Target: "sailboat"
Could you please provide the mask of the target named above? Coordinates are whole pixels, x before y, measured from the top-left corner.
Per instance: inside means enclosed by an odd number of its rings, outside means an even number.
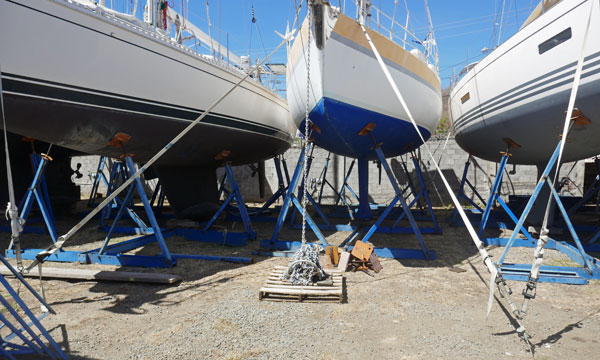
[[[478,63],[470,64],[452,90],[450,96],[450,113],[458,144],[466,151],[478,157],[492,161],[499,161],[501,152],[511,147],[511,163],[543,166],[547,162],[556,145],[562,130],[577,63],[581,52],[592,0],[576,0],[570,1],[542,0],[517,32]],[[569,143],[565,148],[563,158],[566,162],[578,160],[600,154],[600,38],[600,14],[594,5],[586,47],[583,51],[583,69],[575,105],[578,115],[586,119],[585,123],[575,127],[568,135]]]
[[[236,55],[167,6],[164,1],[147,0],[145,22],[132,14],[120,13],[92,0],[0,0],[0,60],[2,85],[8,131],[85,153],[116,157],[124,153],[132,154],[136,162],[145,162],[242,78],[249,70],[248,61]],[[178,212],[203,201],[215,202],[217,195],[215,169],[223,164],[215,157],[224,151],[229,153],[227,160],[234,165],[246,164],[270,158],[284,152],[290,147],[296,128],[289,114],[287,102],[260,82],[259,76],[251,76],[227,97],[200,123],[156,163],[160,180],[172,206]],[[119,149],[111,145],[111,140],[118,134],[125,134],[129,140]],[[169,19],[176,28],[174,36],[168,27]],[[198,46],[210,46],[210,53],[203,52]],[[192,46],[183,45],[185,39],[192,41]]]
[[[385,77],[369,45],[361,27],[369,22],[375,10],[377,19],[386,15],[366,0],[357,2],[357,19],[351,18],[326,1],[312,1],[312,18],[305,18],[288,54],[287,91],[290,113],[303,133],[306,105],[308,100],[309,119],[316,131],[311,132],[314,144],[336,154],[358,159],[361,209],[368,207],[368,160],[376,158],[372,141],[368,136],[358,136],[359,132],[369,124],[375,124],[372,133],[386,157],[394,157],[418,148],[422,142]],[[441,85],[437,70],[437,52],[431,31],[425,40],[419,39],[407,29],[390,18],[392,24],[406,31],[404,41],[399,41],[391,31],[385,35],[372,28],[366,29],[375,46],[381,54],[395,82],[406,100],[408,107],[426,141],[434,131],[441,117],[442,107]],[[309,76],[310,84],[307,100],[307,80]],[[313,25],[309,42],[309,25]]]

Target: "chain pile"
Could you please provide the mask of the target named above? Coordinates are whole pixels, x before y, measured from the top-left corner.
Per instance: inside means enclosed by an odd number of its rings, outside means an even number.
[[[318,246],[314,246],[310,244],[303,244],[295,253],[289,264],[287,272],[281,275],[281,280],[288,281],[294,285],[301,285],[305,286],[316,281],[324,280],[326,276],[319,261],[319,251]]]

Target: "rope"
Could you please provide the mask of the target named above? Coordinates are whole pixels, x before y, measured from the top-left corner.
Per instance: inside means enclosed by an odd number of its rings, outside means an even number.
[[[499,273],[497,268],[491,260],[490,256],[469,220],[463,208],[457,199],[434,157],[410,111],[406,103],[383,60],[371,39],[365,27],[361,24],[363,32],[380,66],[395,94],[420,138],[426,150],[442,180],[472,239],[490,273],[490,294],[487,307],[487,314],[490,313],[493,302],[495,289],[497,285],[502,297],[506,298],[513,313],[518,311],[515,305],[509,297],[510,291]],[[529,340],[518,318],[516,320],[523,331],[520,333],[529,345]]]
[[[307,171],[308,163],[307,159],[309,147],[309,112],[310,90],[311,81],[310,78],[310,63],[311,47],[310,40],[311,42],[312,24],[313,21],[312,16],[312,8],[310,0],[307,4],[307,16],[309,20],[308,24],[307,59],[306,63],[307,71],[306,97],[305,110],[304,149],[303,178],[302,217],[302,231],[301,240],[303,245],[306,244],[306,215],[308,191],[307,189],[308,173]]]
[[[523,292],[524,297],[520,313],[521,318],[526,315],[529,301],[535,297],[535,292],[541,266],[543,262],[544,249],[548,241],[548,225],[551,208],[553,204],[553,194],[550,192],[541,229],[534,253],[534,259],[526,288]],[[556,164],[555,176],[552,180],[552,188],[554,188],[556,181],[558,177],[564,148],[570,128],[573,123],[571,119],[580,82],[583,64],[585,47],[586,47],[594,5],[597,1],[593,0],[591,3],[588,20],[574,77],[574,79],[564,123],[558,158]]]
[[[9,200],[6,211],[11,224],[11,247],[14,246],[17,263],[17,270],[22,273],[23,269],[22,259],[21,255],[20,234],[23,230],[21,223],[20,224],[18,209],[16,205],[16,200],[13,181],[8,143],[4,104],[3,97],[2,76],[1,65],[0,67],[0,110],[2,114],[3,132],[4,137],[6,169]]]
[[[205,110],[204,112],[177,135],[165,146],[125,181],[113,192],[108,196],[94,209],[66,233],[58,238],[57,242],[53,244],[45,250],[39,253],[27,269],[28,272],[39,263],[44,261],[47,257],[55,253],[63,247],[65,242],[69,239],[82,227],[88,222],[117,196],[132,183],[154,163],[161,157],[195,126],[201,121],[219,104],[240,85],[259,67],[263,64],[274,54],[278,51],[281,46],[290,41],[291,34],[286,34],[286,36],[280,44],[264,59],[259,63],[244,76],[231,88],[223,95]]]

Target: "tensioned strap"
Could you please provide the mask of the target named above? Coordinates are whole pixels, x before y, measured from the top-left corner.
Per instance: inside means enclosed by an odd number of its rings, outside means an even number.
[[[492,262],[486,249],[469,220],[461,205],[454,194],[446,178],[439,167],[433,155],[419,129],[403,97],[379,53],[371,39],[365,27],[361,24],[363,32],[385,75],[395,94],[420,138],[426,150],[442,180],[471,237],[483,259],[483,261],[490,273],[490,281],[489,285],[490,293],[487,308],[487,313],[489,314],[494,298],[496,283],[498,283],[499,289],[502,297],[506,298],[513,313],[517,313],[517,309],[510,298],[509,293],[505,287],[504,281],[500,278],[498,282],[496,280],[499,276],[497,267]],[[519,319],[515,318],[519,325],[519,333],[524,337],[525,341],[529,344],[528,338]]]
[[[587,42],[594,6],[598,1],[592,0],[590,8],[588,20],[574,77],[573,85],[570,96],[568,106],[565,117],[562,135],[560,143],[559,155],[556,164],[555,176],[552,181],[552,188],[554,188],[556,180],[558,177],[561,163],[562,155],[569,131],[572,121],[572,114],[581,78],[585,50]],[[548,240],[548,231],[547,227],[551,208],[553,204],[553,194],[550,192],[539,237],[534,252],[534,258],[529,277],[533,281],[532,285],[535,291],[536,282],[539,277],[540,268],[543,262],[544,248]],[[523,303],[521,309],[521,315],[525,315],[527,311],[528,303],[532,296],[524,296]]]
[[[21,254],[20,237],[20,232],[22,231],[22,227],[19,221],[19,217],[14,190],[8,143],[4,103],[3,100],[2,73],[0,65],[0,111],[2,114],[3,130],[5,149],[5,155],[9,201],[7,208],[7,211],[10,219],[11,227],[11,247],[14,246],[17,263],[17,269],[21,272],[23,269]]]

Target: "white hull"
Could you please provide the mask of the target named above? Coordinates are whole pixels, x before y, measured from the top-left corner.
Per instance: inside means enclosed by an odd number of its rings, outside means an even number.
[[[523,28],[476,65],[459,81],[451,92],[450,109],[458,143],[467,151],[479,157],[493,161],[499,161],[501,151],[505,151],[507,147],[506,141],[512,141],[522,147],[512,150],[511,163],[524,164],[541,164],[547,162],[558,141],[563,126],[577,61],[580,54],[591,2],[582,0],[560,2]],[[600,153],[600,36],[600,15],[598,6],[594,6],[588,40],[584,53],[585,59],[581,81],[575,106],[592,122],[588,126],[573,129],[569,135],[570,142],[566,146],[564,156],[565,162],[589,157]]]
[[[369,138],[358,137],[357,132],[369,123],[376,123],[375,138],[384,142],[384,153],[388,156],[395,156],[408,151],[420,145],[416,132],[404,138],[400,136],[393,139],[382,138],[397,131],[406,134],[413,129],[407,115],[392,90],[372,51],[366,42],[364,35],[355,21],[325,6],[326,12],[325,31],[327,38],[320,50],[313,36],[310,43],[310,74],[311,88],[309,100],[311,119],[324,133],[314,136],[317,145],[333,152],[352,157],[363,157],[370,151]],[[376,47],[382,54],[390,72],[406,101],[415,120],[427,138],[433,133],[440,119],[442,108],[439,77],[426,64],[397,44],[369,29]],[[308,46],[308,21],[305,20],[300,32],[297,36],[288,57],[288,101],[291,114],[296,124],[301,125],[304,119],[307,94],[307,51],[302,50]],[[332,112],[337,112],[341,114],[337,119]]]
[[[119,131],[133,136],[126,150],[136,155],[136,160],[143,161],[163,146],[173,136],[239,81],[243,74],[197,55],[185,47],[142,27],[103,13],[99,7],[95,9],[61,0],[0,0],[0,63],[8,114],[16,114],[6,119],[10,131],[92,154],[115,155],[106,143]],[[248,79],[215,108],[210,117],[179,146],[174,147],[166,159],[174,164],[208,165],[221,150],[230,150],[238,163],[258,161],[286,150],[290,145],[295,129],[284,100],[253,79]],[[18,107],[27,104],[48,104],[48,112],[31,115]],[[270,146],[252,154],[258,143]],[[228,136],[218,140],[214,136]]]

